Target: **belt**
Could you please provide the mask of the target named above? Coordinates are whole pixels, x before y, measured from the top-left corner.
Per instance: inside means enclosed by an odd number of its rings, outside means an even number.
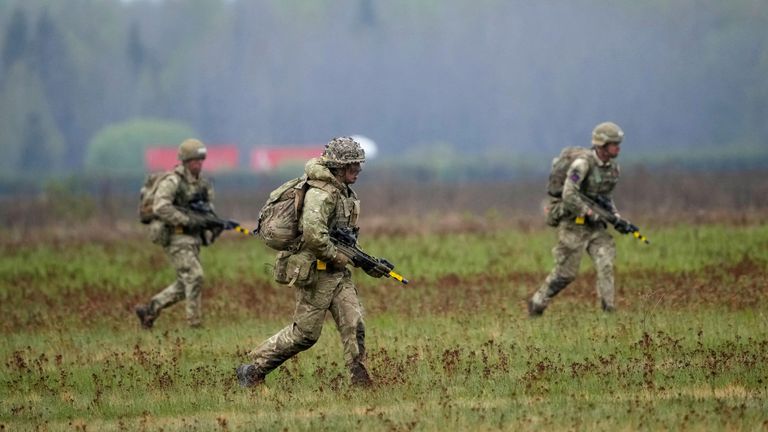
[[[182,234],[189,235],[195,235],[200,233],[196,230],[191,230],[188,228],[184,226],[180,225],[175,225],[177,226],[172,226],[172,230],[173,234],[177,234],[178,235]]]

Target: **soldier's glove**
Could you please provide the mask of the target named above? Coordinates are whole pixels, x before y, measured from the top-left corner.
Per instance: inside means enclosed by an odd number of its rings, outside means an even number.
[[[185,225],[188,229],[193,230],[203,230],[207,228],[208,223],[207,219],[199,215],[193,214],[188,214],[188,221]]]
[[[221,234],[225,229],[225,227],[219,224],[215,225],[209,229],[211,233],[211,243],[213,243]]]
[[[616,231],[622,234],[628,234],[638,232],[639,228],[628,221],[623,219],[619,219],[615,226]]]
[[[215,225],[210,227],[202,232],[203,240],[203,245],[208,246],[214,243],[223,230],[223,228],[219,225]]]
[[[381,258],[383,259],[379,259],[379,265],[373,267],[369,269],[363,269],[369,276],[376,278],[380,278],[388,274],[394,267],[394,266],[385,259]]]
[[[336,269],[342,269],[346,267],[346,265],[350,263],[350,259],[345,255],[342,253],[337,251],[335,256],[334,257],[331,262],[332,266]]]

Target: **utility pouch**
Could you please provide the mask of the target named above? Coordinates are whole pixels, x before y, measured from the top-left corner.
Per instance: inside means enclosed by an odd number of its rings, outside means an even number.
[[[282,251],[277,254],[275,264],[273,270],[273,276],[275,281],[280,284],[286,284],[290,283],[290,279],[288,275],[288,261],[291,254],[289,251]]]
[[[154,220],[149,223],[149,237],[152,242],[153,243],[163,247],[169,246],[170,242],[170,234],[169,229],[163,221],[159,220]]]
[[[294,285],[300,287],[307,287],[313,285],[317,280],[317,260],[312,253],[305,251],[289,256],[287,259],[287,271],[288,285]]]

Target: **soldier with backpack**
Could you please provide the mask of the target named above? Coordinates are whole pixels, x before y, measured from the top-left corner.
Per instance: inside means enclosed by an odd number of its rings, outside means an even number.
[[[248,353],[254,363],[240,365],[235,372],[240,385],[248,387],[262,383],[266,375],[290,358],[314,345],[320,336],[326,312],[330,311],[339,331],[344,350],[344,356],[353,384],[365,386],[372,382],[365,365],[365,329],[362,307],[348,267],[350,260],[331,240],[330,233],[336,229],[348,229],[357,232],[357,222],[360,211],[360,202],[350,186],[357,180],[366,158],[361,145],[349,137],[337,137],[328,142],[321,157],[309,160],[305,166],[305,176],[288,182],[272,193],[260,217],[259,235],[272,247],[282,251],[277,254],[275,269],[275,281],[297,287],[297,301],[292,323]],[[375,268],[366,271],[373,277],[380,277],[385,274]],[[291,227],[290,219],[298,220],[298,228]]]
[[[547,210],[547,224],[557,228],[558,242],[552,251],[555,261],[554,268],[527,304],[529,315],[533,317],[542,315],[552,298],[569,285],[576,277],[583,252],[587,252],[595,266],[597,274],[597,293],[604,311],[612,313],[615,309],[613,263],[616,253],[614,240],[607,230],[607,221],[591,208],[583,198],[582,194],[590,199],[605,202],[611,214],[620,218],[611,194],[619,179],[619,166],[615,161],[619,154],[624,134],[619,126],[611,122],[597,124],[592,133],[592,149],[571,147],[563,150],[558,158],[554,159],[548,187],[549,203]]]
[[[180,144],[178,151],[179,164],[172,171],[150,175],[142,190],[142,198],[139,211],[142,222],[148,223],[151,241],[163,247],[176,272],[176,281],[157,294],[146,304],[136,305],[135,311],[143,328],[148,329],[152,327],[161,310],[185,299],[187,320],[190,327],[198,327],[202,325],[201,306],[201,290],[203,282],[203,269],[199,258],[200,248],[205,238],[205,244],[212,242],[221,230],[210,231],[208,220],[188,210],[193,201],[202,198],[209,202],[213,197],[212,184],[201,175],[203,164],[206,157],[206,149],[201,141],[194,139],[187,139]]]

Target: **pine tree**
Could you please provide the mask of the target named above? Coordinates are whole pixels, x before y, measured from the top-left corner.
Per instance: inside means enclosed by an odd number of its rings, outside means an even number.
[[[14,12],[9,26],[6,32],[2,54],[3,68],[6,71],[17,61],[23,58],[27,49],[28,41],[28,32],[26,15],[22,9],[18,8]]]

